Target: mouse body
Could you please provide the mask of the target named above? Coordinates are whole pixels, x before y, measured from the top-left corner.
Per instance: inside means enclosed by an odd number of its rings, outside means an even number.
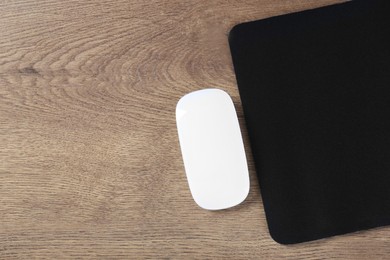
[[[246,157],[242,138],[239,123],[232,99],[225,91],[218,89],[204,89],[189,93],[181,98],[177,104],[176,111],[176,119],[180,144],[184,163],[185,170],[191,193],[196,203],[202,208],[209,210],[217,210],[229,208],[237,205],[244,201],[249,192],[250,183]]]

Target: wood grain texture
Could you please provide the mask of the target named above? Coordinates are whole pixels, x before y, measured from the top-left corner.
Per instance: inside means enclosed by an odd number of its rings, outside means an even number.
[[[62,1],[58,0],[2,0],[0,6],[0,259],[60,258],[97,258],[112,259],[135,258],[216,259],[220,258],[251,259],[390,259],[390,228],[381,228],[290,246],[276,244],[269,236],[250,151],[226,36],[230,28],[238,23],[340,2],[335,0],[303,1],[299,0],[191,1],[142,1],[120,0]],[[230,210],[212,212],[199,209],[193,201],[188,188],[178,143],[174,114],[176,101],[187,92],[208,87],[217,87],[225,90],[233,97],[239,116],[247,149],[252,183],[249,197],[243,204]]]

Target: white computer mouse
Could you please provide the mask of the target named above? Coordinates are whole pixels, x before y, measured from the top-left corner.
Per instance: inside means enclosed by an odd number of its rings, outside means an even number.
[[[184,163],[185,170],[191,193],[196,203],[202,208],[209,210],[217,210],[229,208],[237,205],[244,201],[249,192],[250,183],[246,157],[239,124],[235,108],[231,98],[225,91],[218,89],[204,89],[198,91],[192,92],[182,97],[177,104],[176,111],[176,118],[180,144]]]

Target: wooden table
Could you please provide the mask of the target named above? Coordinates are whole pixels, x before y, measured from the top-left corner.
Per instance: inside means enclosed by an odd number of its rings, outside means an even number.
[[[65,1],[57,0],[2,0],[0,4],[0,259],[25,258],[141,258],[212,259],[221,258],[244,259],[329,259],[390,259],[390,228],[381,228],[290,246],[279,245],[270,238],[256,178],[227,41],[229,28],[238,23],[321,6],[339,2],[334,0],[304,1],[297,0],[197,1],[143,1],[118,0]],[[232,96],[238,111],[248,154],[251,179],[251,193],[243,204],[230,210],[211,212],[200,209],[192,200],[185,175],[177,136],[175,120],[175,105],[179,98],[188,92],[209,87],[225,89]]]

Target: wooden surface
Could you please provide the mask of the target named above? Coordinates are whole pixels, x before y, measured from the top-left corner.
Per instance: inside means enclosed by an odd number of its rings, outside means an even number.
[[[390,258],[390,228],[380,228],[292,246],[283,246],[276,243],[269,236],[250,151],[227,41],[227,33],[232,26],[238,23],[321,6],[339,2],[334,0],[307,1],[293,0],[225,1],[145,1],[115,0],[68,1],[56,0],[2,0],[0,4],[0,259],[25,258],[141,258],[212,259],[221,258],[244,259],[381,259]],[[180,97],[188,92],[209,87],[224,88],[233,98],[240,118],[248,154],[252,184],[249,197],[243,204],[230,210],[211,212],[200,209],[193,201],[188,188],[178,143],[174,113],[176,103]]]

